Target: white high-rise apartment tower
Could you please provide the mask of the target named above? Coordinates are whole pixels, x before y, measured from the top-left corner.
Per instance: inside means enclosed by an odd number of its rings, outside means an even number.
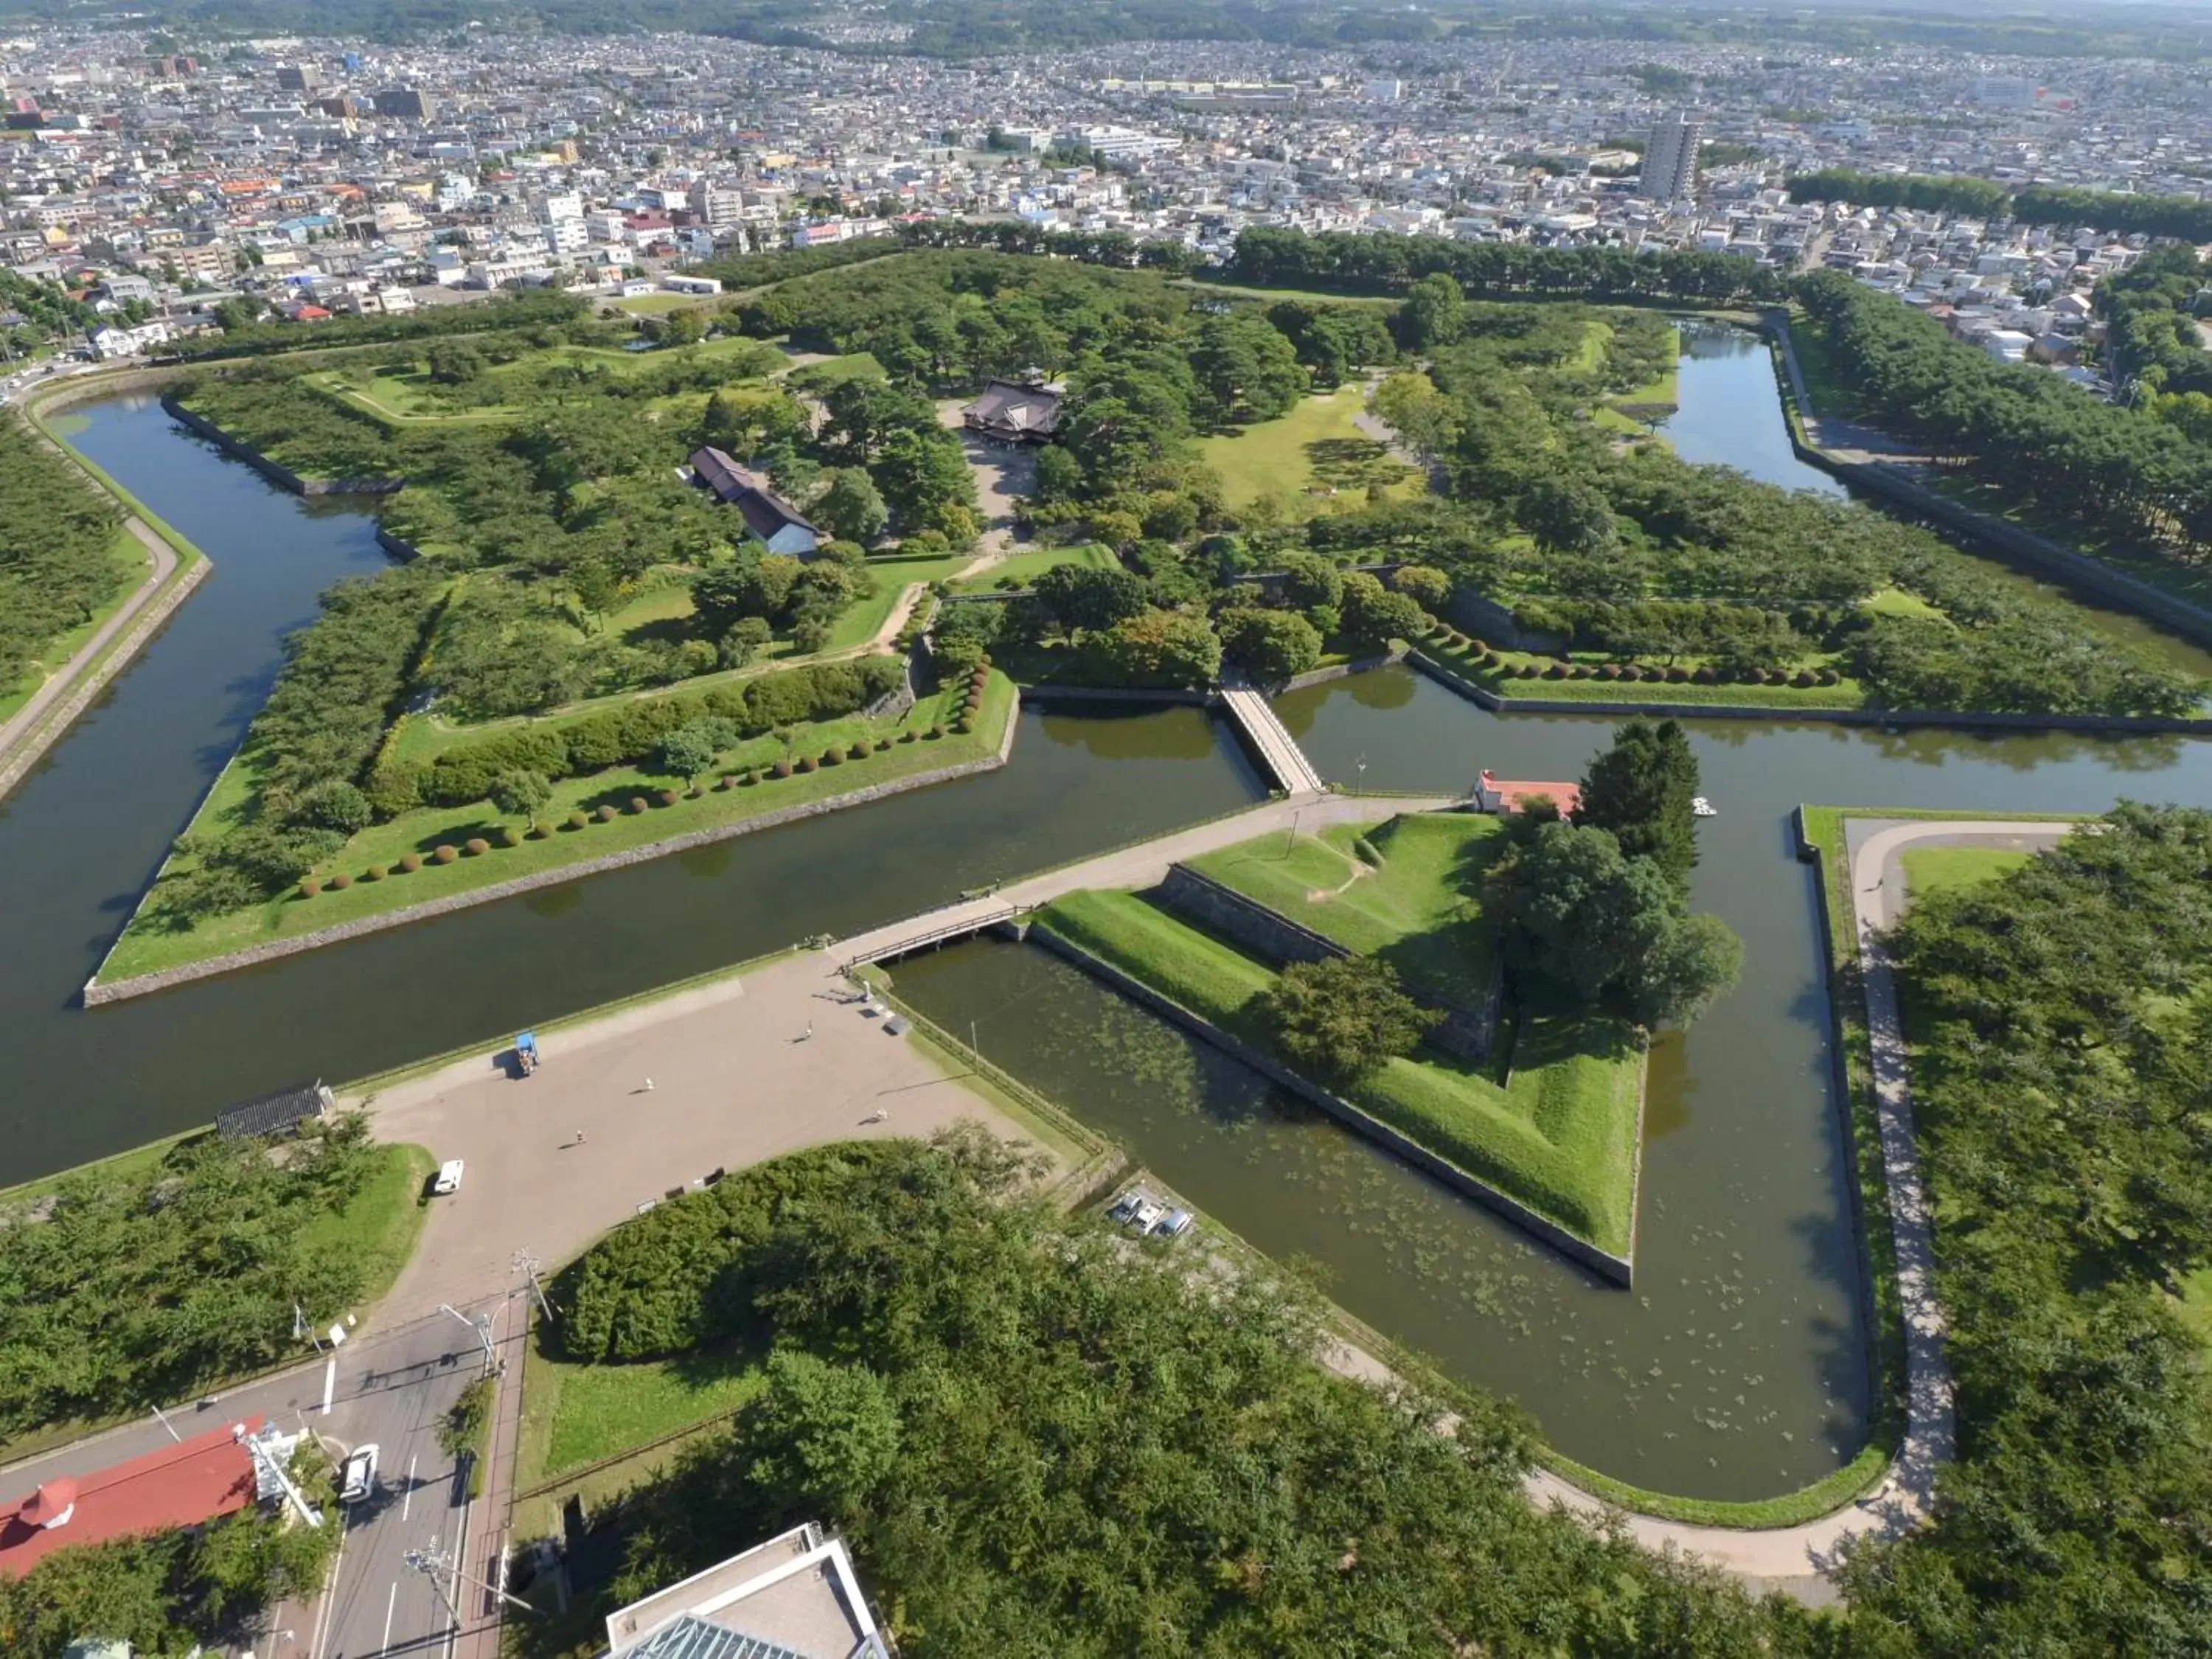
[[[1698,159],[1702,135],[1702,124],[1691,118],[1687,112],[1677,110],[1668,120],[1655,125],[1649,133],[1638,182],[1638,195],[1657,201],[1674,201],[1692,196],[1696,186]]]

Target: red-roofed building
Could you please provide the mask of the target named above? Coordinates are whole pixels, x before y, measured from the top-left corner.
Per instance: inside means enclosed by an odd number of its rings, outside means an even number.
[[[1580,806],[1580,788],[1577,783],[1499,781],[1486,769],[1480,773],[1474,796],[1474,809],[1504,817],[1522,811],[1526,803],[1537,797],[1547,797],[1558,809],[1562,818],[1572,819]]]
[[[227,1426],[93,1474],[50,1480],[0,1521],[0,1575],[21,1577],[53,1551],[173,1528],[198,1526],[246,1507],[256,1500],[257,1480],[252,1457],[234,1433],[234,1425]],[[245,1423],[246,1432],[258,1432],[264,1420],[257,1415]]]

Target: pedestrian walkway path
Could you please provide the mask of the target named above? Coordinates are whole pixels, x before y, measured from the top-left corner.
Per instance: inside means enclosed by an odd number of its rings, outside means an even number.
[[[1264,696],[1249,686],[1224,683],[1219,704],[1249,739],[1274,781],[1292,798],[1317,796],[1325,791],[1325,783]]]
[[[1165,878],[1170,865],[1272,833],[1310,833],[1332,824],[1375,823],[1407,812],[1441,810],[1452,803],[1441,795],[1309,797],[1270,802],[1003,886],[990,894],[937,908],[831,945],[830,954],[842,964],[875,961],[983,930],[1073,891],[1094,888],[1132,889],[1152,886]]]

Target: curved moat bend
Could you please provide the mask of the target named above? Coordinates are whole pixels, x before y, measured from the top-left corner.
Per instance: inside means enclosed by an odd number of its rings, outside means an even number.
[[[1692,728],[1717,818],[1704,822],[1697,897],[1745,937],[1744,982],[1686,1038],[1663,1040],[1652,1061],[1637,1291],[1607,1290],[1338,1129],[1292,1115],[1257,1082],[1027,948],[979,944],[905,964],[901,987],[956,1030],[974,1018],[984,1051],[1054,1096],[1262,1249],[1316,1260],[1342,1305],[1466,1379],[1520,1398],[1561,1450],[1629,1481],[1693,1496],[1753,1498],[1804,1484],[1846,1462],[1864,1440],[1864,1331],[1830,1066],[1810,870],[1793,860],[1787,815],[1799,800],[1985,811],[2100,811],[2123,796],[2212,805],[2212,744],[2174,738],[2102,739],[1706,721]],[[175,429],[148,400],[119,398],[79,410],[70,439],[212,556],[216,574],[0,813],[0,913],[14,949],[0,953],[0,1058],[9,1075],[0,1182],[24,1178],[204,1121],[228,1102],[303,1076],[342,1080],[779,947],[803,935],[889,920],[994,878],[1039,868],[1250,801],[1259,783],[1232,742],[1195,710],[1027,714],[1006,770],[93,1012],[74,1000],[268,689],[283,632],[307,619],[321,588],[383,562],[359,503],[290,498]],[[1324,775],[1382,787],[1462,789],[1481,765],[1518,777],[1574,777],[1613,722],[1582,716],[1496,718],[1407,671],[1387,671],[1285,697],[1279,709]],[[1778,418],[1763,356],[1729,382],[1745,422]],[[1685,410],[1717,421],[1701,383],[1685,373]]]

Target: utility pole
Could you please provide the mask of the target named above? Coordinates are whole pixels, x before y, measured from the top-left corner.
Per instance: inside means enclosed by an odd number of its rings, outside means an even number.
[[[516,1252],[514,1260],[516,1269],[525,1276],[541,1318],[550,1322],[555,1318],[554,1310],[544,1291],[539,1277],[539,1261],[526,1247]]]
[[[488,1375],[495,1366],[495,1349],[490,1334],[492,1320],[489,1316],[469,1316],[447,1304],[441,1304],[439,1310],[452,1316],[470,1328],[476,1335],[483,1350],[485,1370]]]
[[[538,1611],[531,1603],[481,1579],[464,1572],[434,1535],[427,1547],[405,1552],[404,1565],[428,1577],[456,1626],[461,1623],[461,1616],[441,1575],[449,1575],[456,1586],[465,1582],[528,1613]]]
[[[246,1449],[257,1471],[266,1474],[277,1483],[297,1514],[312,1528],[320,1528],[323,1517],[305,1498],[290,1479],[288,1473],[257,1437],[248,1434],[242,1423],[233,1425],[234,1439]]]

